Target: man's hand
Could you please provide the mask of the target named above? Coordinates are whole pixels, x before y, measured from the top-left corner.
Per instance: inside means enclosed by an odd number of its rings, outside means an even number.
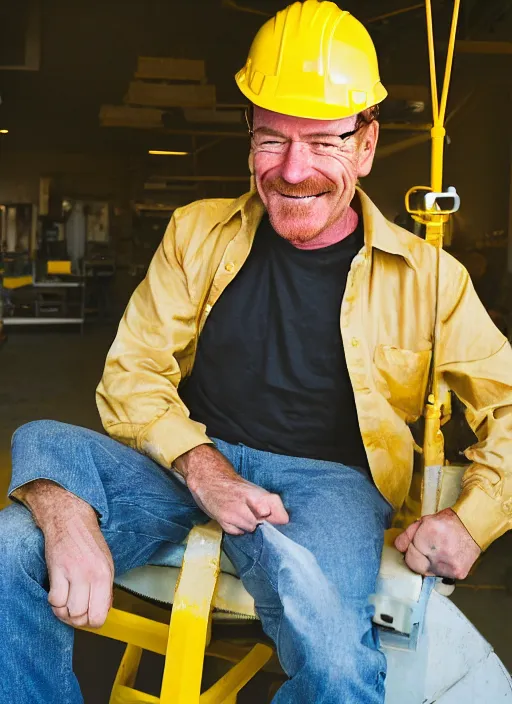
[[[445,577],[455,579],[464,579],[479,556],[481,551],[456,514],[452,509],[448,508],[436,514],[426,516],[408,527],[406,531],[399,535],[395,541],[395,546],[400,552],[405,553],[405,561],[411,570],[422,575]]]
[[[99,628],[105,621],[112,602],[114,567],[110,551],[100,530],[95,512],[87,503],[52,482],[45,480],[37,480],[25,486],[16,494],[31,510],[36,522],[43,532],[45,540],[45,552],[50,584],[48,600],[56,617],[71,626]]]
[[[208,515],[219,523],[225,532],[232,535],[240,535],[246,532],[253,532],[257,526],[265,520],[276,525],[288,523],[289,517],[279,496],[245,480],[238,475],[229,461],[212,445],[201,445],[178,458],[174,464],[177,471],[185,478],[187,485],[199,507]]]

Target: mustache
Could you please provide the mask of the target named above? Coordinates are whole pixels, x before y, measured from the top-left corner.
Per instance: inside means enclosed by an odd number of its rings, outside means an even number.
[[[298,184],[291,184],[280,177],[265,182],[265,190],[277,192],[284,196],[297,197],[302,197],[315,196],[324,193],[328,193],[335,190],[335,186],[328,179],[311,177]]]

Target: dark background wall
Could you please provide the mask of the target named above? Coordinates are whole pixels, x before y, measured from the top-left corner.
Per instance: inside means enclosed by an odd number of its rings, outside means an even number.
[[[0,125],[11,132],[0,140],[0,202],[38,200],[39,176],[53,176],[63,194],[110,199],[119,210],[129,210],[133,184],[147,164],[147,149],[189,149],[190,138],[152,134],[142,131],[100,127],[98,115],[102,103],[120,104],[135,69],[138,55],[167,56],[205,59],[209,81],[216,84],[219,103],[242,102],[231,76],[242,66],[251,40],[265,16],[223,8],[221,0],[128,0],[124,2],[117,0],[42,0],[42,56],[40,72],[0,71]],[[446,185],[457,185],[463,204],[458,222],[468,240],[476,239],[488,230],[508,228],[510,169],[510,83],[512,56],[459,55],[456,60],[449,110],[470,94],[469,100],[449,124],[450,145],[446,152]],[[424,13],[420,10],[368,25],[379,50],[383,82],[429,84]],[[364,186],[386,214],[392,218],[402,207],[404,192],[413,184],[429,182],[430,147],[427,143],[379,160]],[[504,40],[512,38],[512,16],[489,11],[498,1],[486,3],[486,7],[468,0],[464,5],[459,37]],[[199,173],[241,175],[247,174],[247,141],[239,139],[226,141],[204,153],[199,160]],[[26,0],[0,4],[0,55],[2,62],[18,53]],[[441,71],[452,2],[434,2],[437,35],[440,39],[438,64]],[[354,0],[343,5],[364,20],[401,4],[386,0],[358,3]],[[246,1],[261,13],[271,13],[288,3],[277,0]],[[244,189],[243,183],[209,187],[209,195],[234,195]],[[187,172],[191,164],[166,162],[168,172]],[[409,136],[405,133],[382,133],[382,145]],[[423,121],[431,121],[427,105]]]

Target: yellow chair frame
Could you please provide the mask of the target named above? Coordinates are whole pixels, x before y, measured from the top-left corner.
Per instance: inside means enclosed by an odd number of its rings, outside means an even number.
[[[238,693],[273,657],[273,649],[263,642],[252,646],[240,646],[229,642],[213,641],[211,637],[214,600],[220,569],[222,530],[215,522],[194,528],[189,535],[175,594],[168,599],[173,605],[169,625],[114,608],[110,612],[104,626],[99,629],[82,629],[126,643],[126,649],[116,676],[109,704],[236,704]],[[155,697],[134,689],[135,682],[143,649],[165,656],[165,664],[160,697]],[[205,656],[216,657],[233,663],[233,667],[210,688],[201,694],[201,683]]]

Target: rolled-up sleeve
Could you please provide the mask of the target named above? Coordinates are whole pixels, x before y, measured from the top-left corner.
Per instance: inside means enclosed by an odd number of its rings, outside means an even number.
[[[176,214],[170,222],[162,242],[153,259],[145,279],[133,294],[120,324],[116,338],[108,354],[102,379],[96,393],[97,406],[105,429],[111,437],[130,446],[151,457],[164,467],[170,467],[177,457],[199,445],[210,442],[206,434],[205,426],[190,419],[188,410],[179,397],[178,386],[181,380],[180,360],[192,355],[196,343],[198,310],[191,298],[176,241]]]
[[[438,363],[438,371],[466,406],[466,418],[479,441],[465,451],[466,456],[472,463],[465,473],[461,495],[453,508],[473,538],[485,550],[492,542],[512,527],[512,350],[507,340],[497,329],[482,305],[464,268],[457,264],[450,286],[455,295],[447,298],[456,302],[443,311]]]

